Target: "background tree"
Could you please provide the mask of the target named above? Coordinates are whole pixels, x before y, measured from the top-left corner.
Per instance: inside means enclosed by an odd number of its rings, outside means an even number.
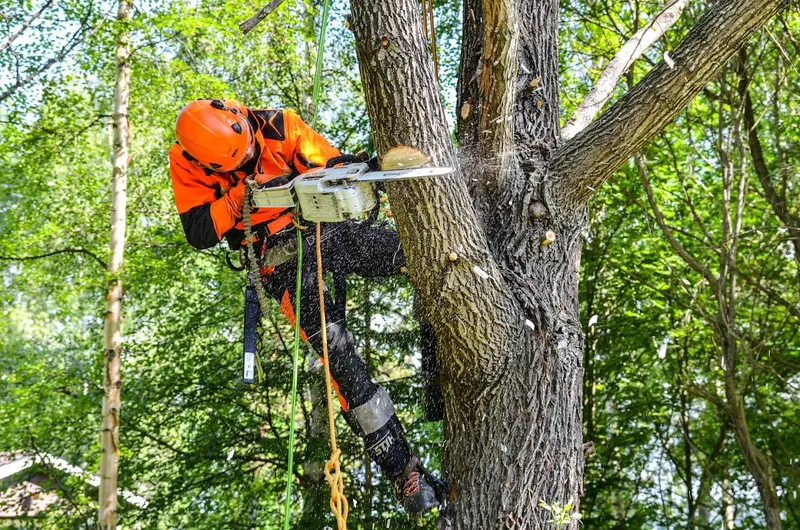
[[[130,68],[128,62],[130,55],[130,31],[128,26],[131,7],[129,0],[119,0],[117,19],[118,23],[115,54],[116,68],[113,115],[112,192],[110,244],[107,270],[109,274],[106,296],[103,355],[104,360],[103,379],[102,421],[100,439],[99,527],[104,530],[116,530],[118,469],[119,459],[119,416],[121,405],[121,332],[123,286],[118,276],[122,267],[125,243],[127,195],[128,149],[130,142],[128,115],[128,101],[130,81]]]

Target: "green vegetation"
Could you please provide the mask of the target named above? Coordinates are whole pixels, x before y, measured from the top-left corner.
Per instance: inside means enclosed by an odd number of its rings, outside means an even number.
[[[584,497],[572,506],[545,505],[557,529],[579,515],[585,528],[721,528],[730,513],[736,528],[764,528],[762,503],[731,423],[732,403],[741,402],[753,443],[766,458],[787,529],[800,529],[800,153],[800,118],[797,95],[800,20],[793,10],[770,22],[668,128],[593,198],[581,265],[581,312],[585,331],[584,440],[593,442],[597,454],[588,459]],[[240,0],[186,2],[149,0],[133,4],[130,120],[133,140],[128,187],[128,223],[124,268],[120,487],[148,499],[144,509],[121,499],[119,523],[126,529],[280,528],[285,477],[291,330],[275,308],[266,320],[262,362],[266,380],[257,387],[240,384],[243,276],[226,268],[224,246],[198,253],[186,243],[173,203],[166,158],[176,114],[187,100],[207,96],[235,97],[253,107],[292,107],[309,116],[320,1],[288,1],[244,38],[237,27],[255,8]],[[114,89],[115,2],[0,0],[0,450],[55,455],[91,473],[97,473],[102,382],[102,336],[110,196],[110,118]],[[362,351],[369,345],[373,375],[391,392],[410,438],[431,468],[438,469],[443,439],[441,424],[422,422],[417,332],[406,278],[366,282],[352,277],[348,283],[349,324]],[[575,107],[622,43],[664,5],[650,0],[563,1],[561,7],[561,98],[567,112]],[[370,149],[369,124],[364,109],[352,34],[345,28],[346,2],[335,1],[329,24],[318,128],[343,151]],[[311,356],[301,376],[293,515],[297,528],[334,527],[319,463],[328,455],[323,403],[319,400],[321,375]],[[338,426],[351,513],[349,528],[411,528],[387,484],[373,468],[372,486],[365,486],[364,449],[339,417]],[[63,530],[95,527],[97,492],[82,479],[38,464],[32,472],[48,475],[42,486],[58,494],[59,502],[33,517],[13,522],[20,528]],[[435,1],[443,99],[454,121],[461,16],[458,1]],[[630,67],[619,93],[641,79],[684,35],[710,2],[691,2],[677,25]],[[763,149],[767,180],[755,164],[752,129]],[[726,365],[726,341],[732,337],[738,349],[738,364]],[[705,272],[718,280],[728,305],[721,308]],[[40,8],[43,12],[9,46],[4,45]],[[756,128],[747,121],[745,93],[751,98]],[[649,180],[660,223],[646,193]]]

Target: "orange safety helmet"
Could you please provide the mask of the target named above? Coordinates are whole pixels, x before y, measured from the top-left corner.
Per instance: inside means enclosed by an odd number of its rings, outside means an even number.
[[[179,144],[189,155],[202,165],[215,171],[224,172],[235,170],[251,158],[255,149],[255,135],[247,121],[247,108],[237,100],[199,99],[187,104],[178,115],[175,126],[175,133]]]

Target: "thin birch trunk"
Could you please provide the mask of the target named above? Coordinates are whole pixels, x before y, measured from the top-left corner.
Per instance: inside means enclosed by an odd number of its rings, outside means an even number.
[[[104,393],[102,407],[101,448],[99,500],[99,529],[104,530],[115,530],[118,504],[117,493],[119,454],[119,426],[121,374],[120,364],[121,340],[120,324],[121,320],[122,284],[119,276],[123,259],[126,222],[126,185],[127,181],[129,133],[128,122],[128,105],[130,70],[128,59],[130,54],[128,22],[130,18],[131,0],[119,0],[118,9],[119,31],[116,44],[116,78],[113,120],[113,150],[112,197],[110,243],[104,334]]]
[[[735,515],[734,500],[731,491],[731,484],[729,479],[725,478],[722,483],[722,509],[723,521],[722,530],[733,530],[735,527]]]

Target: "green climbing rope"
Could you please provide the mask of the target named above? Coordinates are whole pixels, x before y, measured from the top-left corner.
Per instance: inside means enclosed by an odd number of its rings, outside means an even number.
[[[310,127],[314,128],[318,114],[318,105],[321,88],[321,81],[325,44],[326,32],[329,9],[329,0],[325,0],[323,8],[319,39],[318,40],[314,82],[312,96],[313,114]]]
[[[292,382],[288,456],[287,469],[286,492],[286,497],[284,509],[284,530],[289,530],[291,497],[295,425],[294,420],[296,412],[298,377],[298,364],[300,340],[300,313],[303,247],[302,234],[300,227],[296,228],[297,236],[297,264],[296,279],[294,340],[292,364]]]

